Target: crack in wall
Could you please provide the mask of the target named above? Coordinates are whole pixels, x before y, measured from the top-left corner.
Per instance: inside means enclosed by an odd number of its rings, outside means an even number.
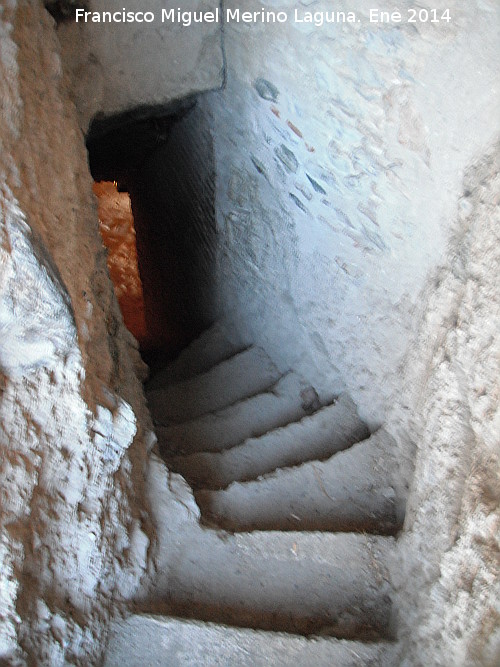
[[[224,7],[224,0],[220,0],[219,5],[221,20],[221,49],[223,65],[222,66],[222,83],[219,90],[225,90],[227,83],[227,57],[225,41],[226,37],[225,32]]]

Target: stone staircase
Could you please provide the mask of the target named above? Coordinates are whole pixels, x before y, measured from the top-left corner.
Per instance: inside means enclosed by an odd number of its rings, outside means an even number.
[[[396,536],[404,517],[404,492],[398,484],[393,441],[382,429],[371,435],[349,395],[323,396],[294,372],[282,374],[262,349],[247,345],[217,323],[182,353],[178,359],[148,382],[147,393],[161,452],[169,470],[182,475],[189,482],[196,501],[187,499],[187,519],[165,537],[164,553],[152,588],[136,602],[135,614],[113,626],[105,665],[201,665],[307,665],[330,666],[390,665],[395,631],[390,572]]]

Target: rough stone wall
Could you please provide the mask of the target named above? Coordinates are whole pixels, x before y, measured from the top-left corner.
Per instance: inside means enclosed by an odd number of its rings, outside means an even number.
[[[400,560],[393,569],[400,589],[400,632],[403,639],[400,664],[404,667],[455,665],[459,667],[493,667],[500,664],[500,582],[498,577],[500,545],[500,454],[498,444],[500,429],[500,342],[498,336],[500,321],[500,144],[467,172],[450,251],[428,285],[423,298],[428,308],[407,360],[405,401],[412,406],[414,432],[417,437],[416,470],[409,501],[405,531],[400,542]]]
[[[0,4],[0,341],[0,486],[0,663],[11,665],[95,665],[102,650],[108,617],[136,591],[154,546],[144,496],[147,452],[154,442],[138,375],[144,371],[133,339],[124,328],[107,271],[104,251],[98,235],[96,206],[93,199],[84,146],[75,109],[68,99],[52,20],[40,2],[10,1]]]
[[[220,308],[234,312],[242,329],[268,349],[284,368],[294,366],[313,376],[310,381],[332,390],[348,386],[372,426],[382,423],[401,370],[411,332],[421,313],[421,290],[445,251],[462,185],[464,169],[490,145],[497,127],[499,50],[495,28],[498,18],[497,2],[447,2],[453,20],[448,24],[370,24],[367,15],[372,2],[299,2],[275,0],[264,9],[286,10],[290,18],[284,25],[226,23],[224,30],[228,69],[227,88],[221,93],[208,94],[205,108],[214,125],[217,183],[217,218],[220,242],[219,264]],[[293,23],[293,9],[300,11],[356,10],[360,23],[315,25]],[[262,3],[251,0],[244,9],[260,10]],[[234,9],[242,5],[236,0],[227,0],[224,7]],[[392,2],[379,2],[380,9],[393,9]],[[403,13],[412,3],[403,1],[398,7]]]

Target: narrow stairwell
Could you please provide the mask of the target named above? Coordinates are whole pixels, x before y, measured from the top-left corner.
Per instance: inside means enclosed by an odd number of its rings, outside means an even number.
[[[170,540],[152,589],[137,601],[136,615],[114,626],[105,665],[316,665],[320,666],[389,665],[394,636],[394,613],[389,569],[397,534],[404,519],[404,499],[397,483],[392,440],[383,430],[370,434],[349,395],[319,397],[314,388],[292,371],[282,375],[263,349],[245,344],[217,323],[182,353],[176,361],[152,379],[146,389],[162,454],[170,471],[181,474],[190,484],[196,500],[187,520]]]

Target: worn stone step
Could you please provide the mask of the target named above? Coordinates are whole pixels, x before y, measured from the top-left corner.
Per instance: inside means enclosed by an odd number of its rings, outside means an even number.
[[[232,531],[267,530],[284,530],[363,531],[385,534],[395,534],[401,527],[404,515],[404,502],[396,493],[390,471],[390,457],[376,434],[369,439],[333,456],[325,462],[309,462],[297,467],[277,471],[273,474],[251,482],[233,483],[227,489],[219,491],[202,490],[195,493],[196,500],[206,521]]]
[[[166,454],[177,453],[192,453],[202,451],[217,452],[236,446],[249,438],[261,436],[271,430],[301,419],[322,406],[314,389],[296,374],[291,372],[285,375],[274,385],[265,392],[240,401],[224,409],[198,418],[189,422],[163,427],[158,427],[156,431],[161,450]],[[334,400],[331,395],[328,400]]]
[[[211,368],[249,347],[249,342],[245,340],[223,321],[217,321],[181,352],[175,360],[157,373],[147,384],[148,390],[161,388],[204,373]]]
[[[392,657],[394,648],[390,642],[365,643],[327,638],[307,638],[290,634],[260,631],[168,617],[136,614],[125,620],[114,622],[111,628],[104,667],[228,667],[352,667],[390,667],[395,664]]]
[[[281,631],[304,635],[321,634],[342,638],[370,640],[389,637],[391,633],[391,589],[385,564],[394,545],[392,538],[354,534],[256,532],[251,534],[230,534],[207,530],[201,530],[179,536],[177,546],[173,542],[169,570],[159,574],[145,602],[138,604],[138,612],[161,613],[255,629]]]
[[[265,391],[279,380],[281,373],[263,350],[257,347],[252,347],[224,361],[202,374],[161,389],[154,389],[147,392],[148,403],[156,424],[163,424],[185,422],[205,414],[217,411],[242,399]]]
[[[258,438],[250,438],[240,445],[219,453],[202,453],[168,459],[169,468],[183,474],[193,487],[203,487],[213,489],[227,487],[231,482],[249,480],[283,467],[295,466],[306,461],[325,459],[370,436],[368,429],[358,416],[355,404],[347,394],[342,394],[333,405],[327,406],[295,423],[273,430]]]

